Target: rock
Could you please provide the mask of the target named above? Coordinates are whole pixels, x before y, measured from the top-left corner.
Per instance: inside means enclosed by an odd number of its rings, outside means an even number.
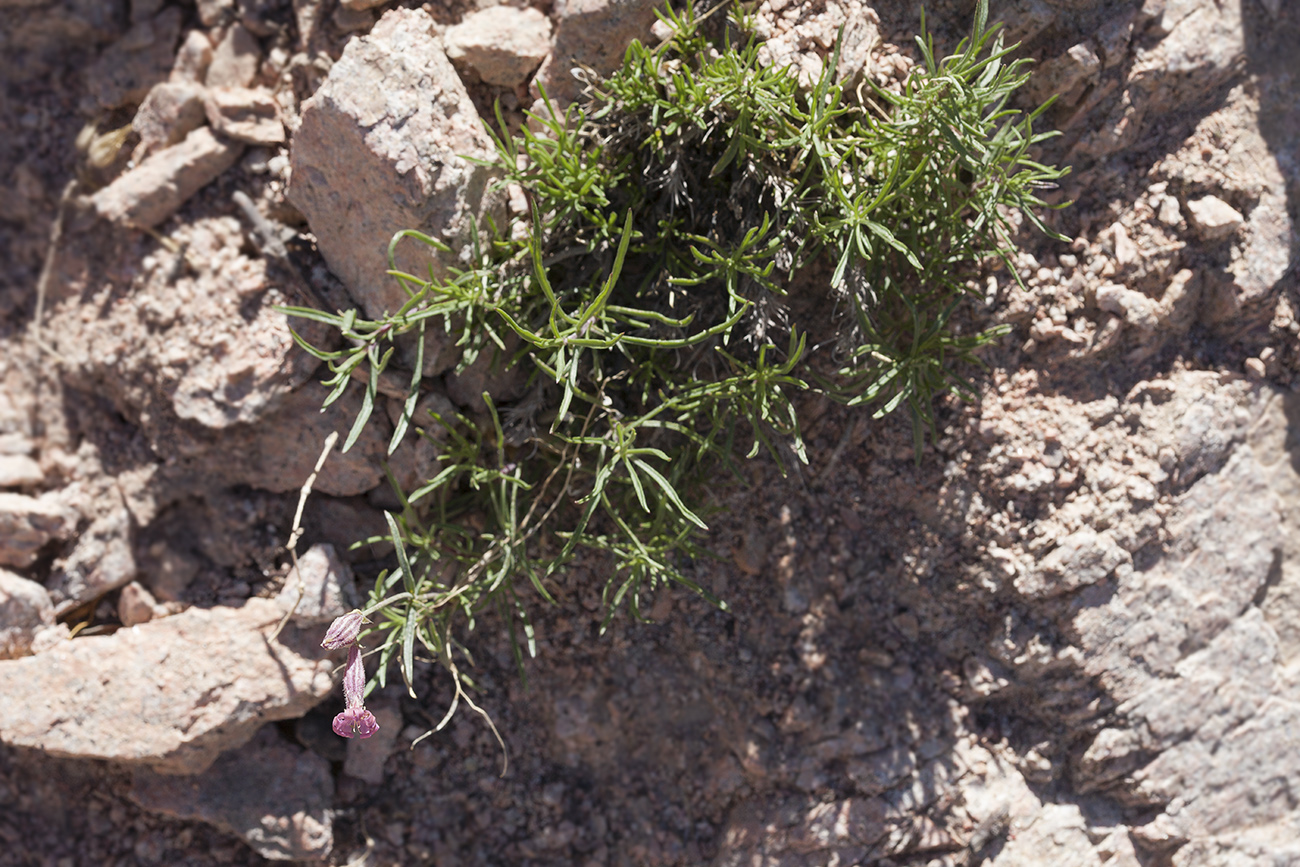
[[[166,613],[146,588],[136,581],[132,581],[123,587],[118,598],[117,609],[118,618],[124,627],[130,627],[145,623]]]
[[[1159,323],[1159,303],[1142,293],[1117,284],[1107,283],[1099,287],[1096,292],[1097,304],[1102,310],[1114,313],[1122,317],[1127,324],[1145,330],[1154,330]]]
[[[206,34],[200,30],[191,30],[186,35],[177,51],[169,78],[170,82],[200,85],[204,83],[213,55],[211,42]]]
[[[209,454],[207,467],[215,479],[226,485],[246,484],[258,489],[276,492],[297,491],[313,470],[327,436],[336,431],[345,439],[361,403],[361,389],[355,385],[323,414],[320,405],[327,393],[324,389],[308,386],[287,397],[277,411],[263,418],[257,425],[229,430],[219,440],[219,449]],[[316,481],[313,491],[334,496],[351,496],[369,491],[383,481],[381,462],[386,457],[388,432],[381,412],[376,412],[353,448],[345,455],[336,447]],[[232,462],[227,458],[230,453],[242,455],[240,461]]]
[[[416,227],[449,244],[458,254],[468,250],[470,219],[480,219],[495,200],[485,194],[494,172],[466,161],[465,156],[488,158],[494,153],[470,99],[433,32],[433,19],[422,10],[394,9],[385,14],[368,36],[351,40],[321,87],[302,107],[302,124],[294,136],[289,200],[307,217],[325,260],[369,317],[398,309],[408,297],[398,281],[386,275],[388,245],[395,232]],[[431,263],[438,272],[448,263],[421,244],[406,241],[397,248],[396,267],[410,273],[425,274]]]
[[[328,761],[285,740],[273,725],[264,725],[246,745],[223,754],[202,774],[185,777],[161,774],[147,769],[135,770],[129,795],[142,808],[179,819],[199,820],[238,835],[265,859],[315,861],[326,859],[332,847],[332,800],[335,786]]]
[[[285,129],[278,115],[278,106],[271,92],[263,88],[216,87],[208,90],[204,104],[208,121],[217,132],[234,139],[256,145],[275,145],[286,141]]]
[[[369,706],[379,725],[379,731],[369,738],[352,738],[348,740],[344,772],[348,775],[375,785],[382,783],[385,776],[384,769],[387,760],[394,750],[403,725],[403,719],[399,708],[393,703],[371,702]]]
[[[1188,200],[1187,205],[1190,222],[1203,240],[1210,241],[1220,240],[1233,234],[1245,222],[1242,214],[1215,196],[1205,196],[1198,199]]]
[[[37,498],[11,493],[0,493],[0,566],[25,568],[35,562],[42,548],[53,540],[66,537],[75,527],[75,515],[48,496]]]
[[[153,18],[135,25],[122,37],[103,52],[99,59],[86,68],[87,92],[99,109],[110,109],[141,101],[155,83],[165,80],[171,71],[174,50],[181,28],[181,9],[170,6]]]
[[[70,552],[55,560],[47,584],[57,614],[62,615],[84,603],[92,601],[133,580],[137,573],[131,540],[132,524],[131,516],[117,487],[110,483],[104,487],[94,486],[85,492],[88,502],[79,504],[90,519],[89,525],[79,533]]]
[[[203,125],[205,120],[203,90],[199,85],[183,82],[163,82],[153,87],[137,111],[132,123],[132,129],[140,136],[141,148],[136,154],[141,157],[184,140],[189,133]]]
[[[226,87],[242,88],[251,86],[256,77],[261,60],[261,50],[256,39],[250,31],[241,24],[233,24],[213,50],[212,59],[206,74],[205,83],[209,88]]]
[[[333,690],[332,662],[319,647],[319,628],[302,631],[290,623],[273,642],[269,637],[283,616],[276,600],[252,598],[240,608],[195,608],[106,636],[91,636],[64,643],[35,657],[0,663],[0,694],[6,695],[6,713],[0,717],[0,742],[39,749],[55,756],[98,759],[149,766],[163,773],[194,774],[207,769],[222,751],[245,744],[265,722],[300,716]]]
[[[285,581],[284,590],[278,597],[284,612],[293,612],[293,621],[305,627],[312,624],[326,625],[359,605],[359,599],[351,567],[339,558],[332,544],[316,544],[299,556],[296,567],[291,570]]]
[[[242,153],[243,145],[218,139],[207,127],[193,131],[180,143],[153,154],[142,163],[122,175],[92,196],[94,206],[101,217],[131,226],[152,227],[168,218],[193,195],[233,165]]]
[[[469,13],[459,24],[449,27],[444,37],[447,57],[457,64],[472,67],[485,83],[513,88],[523,84],[550,52],[552,29],[550,20],[535,8],[499,5]]]
[[[1091,43],[1079,43],[1069,48],[1065,54],[1049,59],[1039,67],[1026,85],[1026,91],[1034,103],[1044,102],[1053,95],[1059,95],[1063,105],[1076,105],[1082,96],[1086,86],[1096,81],[1102,69],[1102,62]]]
[[[37,462],[26,455],[0,455],[0,488],[28,488],[38,486],[44,481],[44,474]]]
[[[383,5],[389,0],[340,0],[341,7],[353,11],[362,11],[372,9]]]
[[[561,109],[575,98],[580,88],[569,70],[584,64],[602,75],[611,72],[621,64],[627,47],[634,39],[649,40],[651,27],[657,19],[653,12],[660,4],[651,0],[556,0],[553,12],[556,22],[554,47],[550,58],[546,60],[536,78]]]
[[[0,569],[0,659],[12,659],[24,656],[32,652],[32,646],[37,634],[55,624],[55,616],[49,595],[43,586],[6,570]]]

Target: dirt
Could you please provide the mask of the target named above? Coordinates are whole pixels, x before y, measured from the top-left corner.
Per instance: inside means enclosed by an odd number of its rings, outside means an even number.
[[[1226,298],[1234,264],[1229,245],[1199,244],[1161,219],[1156,183],[1182,199],[1227,186],[1241,208],[1265,197],[1244,130],[1254,130],[1282,173],[1282,211],[1300,226],[1300,70],[1294,60],[1300,12],[1293,4],[1271,18],[1260,0],[1243,0],[1245,64],[1189,97],[1175,74],[1144,95],[1126,88],[1133,57],[1102,70],[1077,102],[1045,116],[1066,133],[1046,145],[1043,159],[1075,166],[1049,224],[1078,242],[1064,246],[1025,233],[1027,292],[997,273],[991,315],[1018,326],[989,356],[979,404],[945,406],[942,436],[915,464],[906,419],[872,420],[812,397],[802,407],[810,464],[785,478],[763,457],[717,488],[708,544],[720,556],[688,563],[688,574],[729,603],[723,612],[681,590],[662,591],[648,607],[653,624],[617,618],[601,636],[603,563],[581,559],[558,581],[555,607],[527,598],[537,629],[537,658],[517,669],[505,629],[489,614],[468,641],[480,703],[503,736],[504,752],[483,720],[463,708],[447,728],[408,750],[411,741],[441,719],[452,697],[447,674],[425,664],[413,699],[393,683],[370,702],[398,708],[405,726],[379,785],[342,775],[342,746],[318,733],[343,702],[340,696],[280,731],[335,763],[334,864],[702,865],[711,863],[832,864],[828,851],[793,839],[821,806],[879,797],[907,817],[863,864],[989,864],[1008,842],[1006,825],[981,823],[970,792],[972,747],[1019,770],[1043,803],[1077,805],[1092,829],[1145,825],[1163,806],[1109,790],[1082,792],[1067,769],[1099,730],[1117,719],[1108,685],[1073,666],[1052,663],[1031,676],[988,658],[993,637],[1031,634],[1055,651],[1074,643],[1059,614],[1071,602],[1030,600],[988,570],[990,541],[1030,557],[1035,529],[1082,497],[1067,473],[1088,474],[1088,464],[1052,467],[1054,482],[1024,494],[1025,459],[1004,456],[1044,441],[1017,411],[1041,410],[1048,426],[1153,380],[1203,371],[1241,377],[1252,358],[1279,393],[1300,385],[1300,283],[1294,234],[1283,274],[1240,305],[1181,327],[1119,328],[1087,298],[1112,277],[1156,299],[1180,268],[1205,274],[1204,297]],[[146,467],[154,480],[130,542],[141,574],[192,570],[179,601],[190,605],[230,604],[277,589],[297,491],[261,492],[210,466],[244,457],[221,451],[227,440],[156,411],[149,362],[100,355],[70,371],[34,343],[36,289],[65,183],[86,168],[73,143],[89,119],[104,130],[130,121],[129,111],[86,112],[86,69],[131,20],[126,4],[68,0],[12,10],[0,27],[3,135],[0,145],[0,376],[8,426],[34,443],[52,489],[96,471],[116,477]],[[129,799],[130,773],[103,762],[64,760],[0,744],[0,865],[259,864],[265,861],[232,834],[143,811]],[[86,294],[118,276],[98,270],[103,261],[129,268],[160,251],[150,236],[82,224],[72,205],[55,272],[80,274]],[[1142,19],[1140,3],[1086,3],[1033,30],[1042,5],[1026,0],[1001,13],[1019,24],[1029,54],[1046,61],[1126,15]],[[183,208],[178,224],[238,216],[229,192],[249,189],[288,225],[301,228],[275,179],[246,160]],[[384,494],[316,497],[309,510],[304,546],[323,540],[345,547],[357,526],[377,533]],[[303,2],[253,2],[274,43],[295,47]],[[955,44],[970,4],[940,3],[926,12],[945,45]],[[881,8],[884,39],[905,48],[920,19]],[[336,59],[348,36],[323,11],[314,48]],[[338,292],[308,242],[299,244],[297,264],[324,292]],[[1085,342],[1030,337],[1052,308]],[[1117,225],[1149,255],[1115,273]],[[378,572],[387,553],[367,548],[349,555],[362,581]],[[114,592],[91,607],[91,628],[115,628]],[[1167,482],[1160,492],[1178,494],[1219,466],[1211,463]],[[1164,524],[1152,524],[1132,559],[1157,556]],[[741,862],[754,834],[776,853]],[[1170,864],[1171,850],[1150,847],[1137,863]],[[461,8],[431,7],[439,22],[457,21]],[[111,320],[108,300],[78,316]],[[227,245],[249,261],[258,256],[238,237]],[[1149,114],[1115,133],[1135,104]],[[24,575],[49,574],[53,550]],[[197,25],[196,8],[184,4],[185,28]],[[65,284],[48,303],[77,294]]]

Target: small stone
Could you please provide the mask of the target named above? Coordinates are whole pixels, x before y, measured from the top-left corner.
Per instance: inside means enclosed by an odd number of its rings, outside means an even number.
[[[378,784],[383,782],[385,762],[393,752],[403,725],[403,719],[399,709],[391,704],[373,704],[371,710],[379,726],[374,735],[366,738],[353,738],[348,741],[344,773],[369,783]]]
[[[263,857],[273,860],[316,861],[326,859],[332,847],[332,816],[333,780],[329,761],[285,740],[273,725],[263,726],[246,745],[223,754],[200,776],[180,777],[143,769],[135,771],[129,797],[144,809],[180,819],[196,819],[236,834]]]
[[[1267,374],[1267,368],[1265,362],[1258,358],[1253,357],[1247,359],[1244,363],[1246,374],[1251,380],[1258,381],[1263,380]]]
[[[76,516],[49,497],[35,498],[15,493],[0,493],[0,566],[24,568],[35,562],[42,548],[54,539],[63,538],[75,528]]]
[[[257,145],[273,145],[283,143],[286,139],[284,126],[278,116],[278,106],[271,92],[264,88],[236,88],[218,87],[208,90],[204,105],[208,121],[219,133],[238,140]]]
[[[279,598],[283,611],[293,611],[293,621],[304,627],[329,623],[356,607],[359,601],[351,567],[340,559],[333,545],[324,543],[314,545],[298,558],[296,567],[290,570]]]
[[[142,227],[152,227],[168,218],[193,195],[233,165],[242,153],[243,145],[220,140],[208,128],[199,128],[190,133],[182,142],[155,153],[138,166],[122,175],[92,196],[93,203],[100,216],[115,222]]]
[[[1159,323],[1159,303],[1142,293],[1114,283],[1106,283],[1098,288],[1096,294],[1098,308],[1122,316],[1127,324],[1146,330],[1155,329]]]
[[[37,462],[27,455],[0,455],[0,488],[26,488],[38,486],[44,481],[44,474]]]
[[[137,571],[131,540],[131,516],[114,488],[111,492],[117,503],[95,518],[77,537],[71,551],[54,562],[47,584],[57,613],[61,615],[130,582],[136,577]]]
[[[645,39],[650,36],[652,26],[657,19],[655,9],[663,5],[655,0],[624,0],[618,3],[607,0],[556,0],[553,13],[556,23],[553,51],[538,72],[535,80],[545,87],[549,95],[561,110],[576,97],[580,87],[569,71],[580,65],[589,66],[601,74],[607,74],[620,66],[629,44],[635,39]]]
[[[344,8],[349,10],[358,11],[369,10],[383,5],[389,0],[341,0],[340,5]]]
[[[1019,592],[1031,598],[1048,598],[1102,581],[1121,564],[1131,562],[1131,555],[1117,544],[1110,535],[1085,528],[1060,539],[1055,548],[1042,558],[1035,570],[1016,578],[1015,585]]]
[[[12,659],[28,655],[32,652],[32,645],[38,633],[56,624],[52,603],[44,586],[0,568],[0,659]]]
[[[256,38],[249,30],[240,24],[233,24],[213,51],[211,63],[208,69],[205,82],[208,87],[248,87],[254,82],[261,60],[261,50]]]
[[[191,30],[186,35],[177,51],[169,78],[172,82],[202,85],[205,80],[213,55],[211,42],[206,34],[199,30]]]
[[[1176,226],[1181,222],[1182,218],[1181,210],[1177,199],[1173,196],[1166,195],[1163,198],[1159,207],[1158,216],[1159,221],[1164,225],[1172,227]]]
[[[122,587],[119,597],[117,607],[118,618],[124,627],[130,627],[145,623],[165,613],[147,589],[135,580]]]
[[[182,82],[163,82],[153,87],[137,111],[131,126],[140,137],[142,151],[138,152],[140,157],[182,141],[192,131],[203,125],[205,119],[202,87]]]
[[[1201,238],[1207,241],[1220,240],[1233,234],[1244,222],[1244,216],[1225,202],[1214,196],[1206,196],[1199,199],[1188,201],[1189,219]]]
[[[549,18],[532,7],[519,8],[501,5],[470,13],[458,24],[448,29],[444,38],[448,58],[460,65],[472,67],[487,84],[513,88],[524,83],[550,52],[552,28]]]
[[[273,641],[270,637],[283,616],[275,600],[252,598],[238,608],[194,608],[106,636],[91,636],[61,643],[37,656],[0,663],[0,695],[5,695],[6,712],[0,715],[0,742],[38,749],[55,756],[99,759],[150,766],[163,773],[192,774],[206,770],[222,751],[245,744],[265,722],[299,717],[333,691],[333,661],[318,646],[319,628],[303,631],[289,623]]]

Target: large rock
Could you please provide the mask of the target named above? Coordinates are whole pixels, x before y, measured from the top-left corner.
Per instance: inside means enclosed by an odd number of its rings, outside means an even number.
[[[168,218],[193,195],[233,165],[242,152],[244,145],[219,138],[208,128],[198,128],[189,133],[183,141],[156,153],[93,195],[92,200],[99,215],[107,219],[133,226],[152,227]]]
[[[180,819],[196,819],[237,834],[262,856],[272,860],[323,860],[332,848],[332,817],[333,779],[328,761],[285,740],[273,726],[264,726],[250,742],[221,756],[202,775],[181,777],[144,769],[136,770],[129,796],[143,808]]]
[[[190,774],[206,770],[222,751],[245,744],[265,722],[299,717],[332,691],[334,664],[319,647],[320,627],[302,630],[290,623],[274,641],[269,637],[284,615],[276,600],[253,598],[240,608],[192,609],[103,637],[95,636],[62,643],[38,656],[0,663],[0,694],[5,695],[6,713],[0,716],[0,741],[65,757],[92,758],[150,766],[163,773]]]
[[[448,29],[445,38],[447,56],[459,65],[465,65],[475,70],[485,83],[512,88],[525,82],[551,50],[552,27],[549,19],[536,9],[500,5],[470,13],[458,24]]]
[[[0,659],[11,659],[27,655],[30,651],[38,633],[54,625],[55,619],[52,603],[44,586],[0,568]]]
[[[394,9],[385,14],[368,36],[351,41],[321,87],[303,106],[301,126],[294,136],[289,198],[307,218],[323,256],[368,316],[397,310],[408,298],[400,283],[388,276],[387,247],[395,232],[416,228],[460,250],[467,250],[471,220],[481,218],[488,203],[487,188],[494,172],[464,160],[465,156],[488,158],[494,154],[475,108],[433,31],[434,20],[420,9]],[[440,272],[448,263],[425,246],[408,240],[398,247],[397,268],[420,276],[432,265]]]

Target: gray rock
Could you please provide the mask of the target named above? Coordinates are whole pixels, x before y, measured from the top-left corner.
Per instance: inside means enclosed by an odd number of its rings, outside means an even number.
[[[153,18],[136,24],[124,35],[105,50],[97,61],[86,68],[87,91],[99,109],[110,109],[141,101],[153,85],[166,79],[171,71],[174,50],[179,36],[182,16],[179,8],[169,7]]]
[[[92,196],[93,203],[100,216],[116,222],[152,228],[173,214],[193,195],[233,165],[242,153],[243,145],[219,139],[208,128],[199,128],[190,133],[184,141],[153,154],[142,163],[122,175]]]
[[[137,111],[131,126],[140,137],[143,153],[147,154],[175,144],[181,141],[192,131],[203,125],[205,119],[203,97],[203,89],[197,85],[185,82],[163,82],[153,87]]]
[[[1015,583],[1018,591],[1027,596],[1036,597],[1048,597],[1076,590],[1103,580],[1123,563],[1131,562],[1131,557],[1108,533],[1100,533],[1084,528],[1059,540],[1057,546],[1039,562],[1037,570],[1017,578]]]
[[[6,570],[0,569],[0,659],[12,659],[29,654],[37,634],[55,623],[55,616],[49,595],[43,586]]]
[[[204,103],[207,119],[217,132],[234,139],[256,145],[276,145],[284,142],[286,138],[284,126],[278,115],[278,106],[271,92],[263,88],[225,87],[215,87],[208,90]]]
[[[205,83],[209,88],[226,87],[246,88],[250,86],[256,77],[261,59],[261,48],[253,34],[240,24],[233,24],[213,50],[211,61],[206,74]]]
[[[284,590],[278,598],[284,611],[292,613],[294,622],[305,627],[313,624],[325,625],[358,606],[359,599],[351,567],[339,558],[333,545],[323,543],[314,545],[298,557],[297,566],[290,571],[285,581]]]
[[[549,19],[536,9],[500,5],[469,13],[459,24],[449,27],[444,38],[447,56],[455,63],[473,68],[485,83],[512,88],[524,83],[551,51],[552,26]]]
[[[21,568],[29,566],[35,561],[41,549],[52,540],[66,537],[76,526],[76,516],[49,496],[37,498],[11,493],[0,493],[0,565]]]
[[[208,69],[211,63],[213,54],[211,42],[206,34],[200,30],[191,30],[186,35],[177,50],[169,78],[170,82],[201,85],[205,82]]]
[[[328,761],[284,740],[274,726],[263,726],[247,744],[222,755],[204,772],[196,776],[173,776],[142,768],[135,771],[129,797],[144,809],[179,819],[196,819],[237,834],[264,859],[321,861],[329,855],[333,844],[331,803],[335,789]]]
[[[39,749],[56,756],[100,759],[149,766],[163,773],[190,774],[206,770],[222,751],[245,744],[265,722],[299,717],[333,690],[333,663],[319,647],[319,628],[302,632],[290,623],[273,642],[269,636],[283,617],[276,600],[252,598],[240,608],[193,609],[105,636],[93,636],[65,642],[37,656],[0,663],[0,694],[5,695],[7,711],[0,718],[0,742]]]
[[[387,12],[367,36],[351,40],[321,87],[302,107],[302,122],[293,139],[290,199],[308,219],[324,257],[368,316],[377,316],[400,307],[408,297],[399,283],[387,275],[387,250],[394,233],[416,228],[444,241],[459,253],[467,249],[471,219],[480,219],[493,200],[485,192],[494,172],[466,161],[463,156],[490,157],[492,150],[475,108],[434,34],[433,18],[421,10],[397,9]],[[408,241],[398,246],[396,262],[399,269],[422,276],[431,264],[439,272],[449,263],[423,245]]]

